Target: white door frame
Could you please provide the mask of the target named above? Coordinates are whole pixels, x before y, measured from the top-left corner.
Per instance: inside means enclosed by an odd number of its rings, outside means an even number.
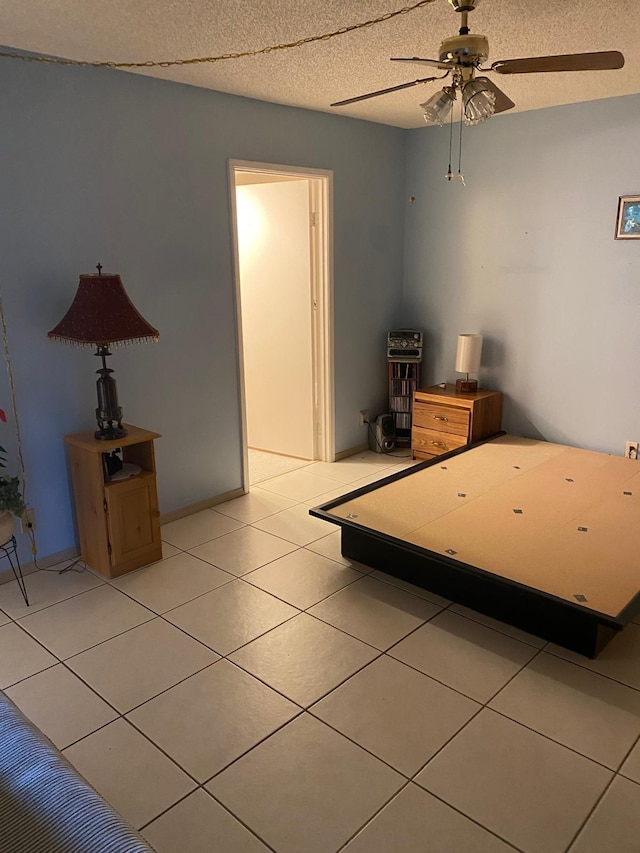
[[[238,231],[235,171],[263,173],[309,179],[310,193],[310,229],[312,329],[314,400],[314,457],[322,461],[335,461],[334,353],[333,292],[333,171],[230,159],[228,165],[234,266],[236,326],[237,330],[241,420],[241,431],[243,454],[242,487],[245,493],[249,491],[248,474],[248,449],[246,399],[239,262]]]

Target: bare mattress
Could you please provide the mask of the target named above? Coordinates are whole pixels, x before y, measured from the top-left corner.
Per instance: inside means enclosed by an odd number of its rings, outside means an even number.
[[[592,658],[640,611],[640,561],[636,529],[640,516],[640,464],[635,460],[509,435],[500,436],[427,461],[311,510],[311,514],[342,526],[342,555],[406,580]]]

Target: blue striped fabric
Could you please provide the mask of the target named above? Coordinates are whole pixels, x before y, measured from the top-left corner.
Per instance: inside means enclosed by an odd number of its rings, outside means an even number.
[[[0,690],[0,853],[148,853],[154,849],[136,832],[122,818],[78,773],[36,727],[31,724]]]

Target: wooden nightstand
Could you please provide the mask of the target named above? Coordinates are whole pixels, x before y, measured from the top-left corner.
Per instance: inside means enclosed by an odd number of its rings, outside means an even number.
[[[154,450],[153,443],[160,434],[125,424],[129,435],[120,439],[107,441],[95,440],[93,430],[66,436],[65,440],[70,462],[81,554],[88,565],[109,579],[162,559]],[[140,466],[140,472],[129,479],[107,481],[103,459],[104,454],[121,448],[123,461]]]
[[[479,390],[473,393],[457,393],[453,384],[445,384],[416,390],[414,399],[411,441],[413,459],[429,459],[492,435],[501,430],[502,393],[497,391]]]

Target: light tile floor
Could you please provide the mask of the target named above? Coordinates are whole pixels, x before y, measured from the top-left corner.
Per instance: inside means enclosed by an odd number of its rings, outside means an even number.
[[[163,561],[109,583],[92,573],[40,573],[26,577],[33,606],[25,609],[15,582],[0,586],[0,686],[101,793],[162,853],[338,853],[638,853],[640,849],[640,619],[630,626],[593,662],[340,556],[340,532],[307,514],[310,507],[401,469],[408,460],[365,453],[330,465],[315,462],[263,481],[247,495],[163,527]]]

